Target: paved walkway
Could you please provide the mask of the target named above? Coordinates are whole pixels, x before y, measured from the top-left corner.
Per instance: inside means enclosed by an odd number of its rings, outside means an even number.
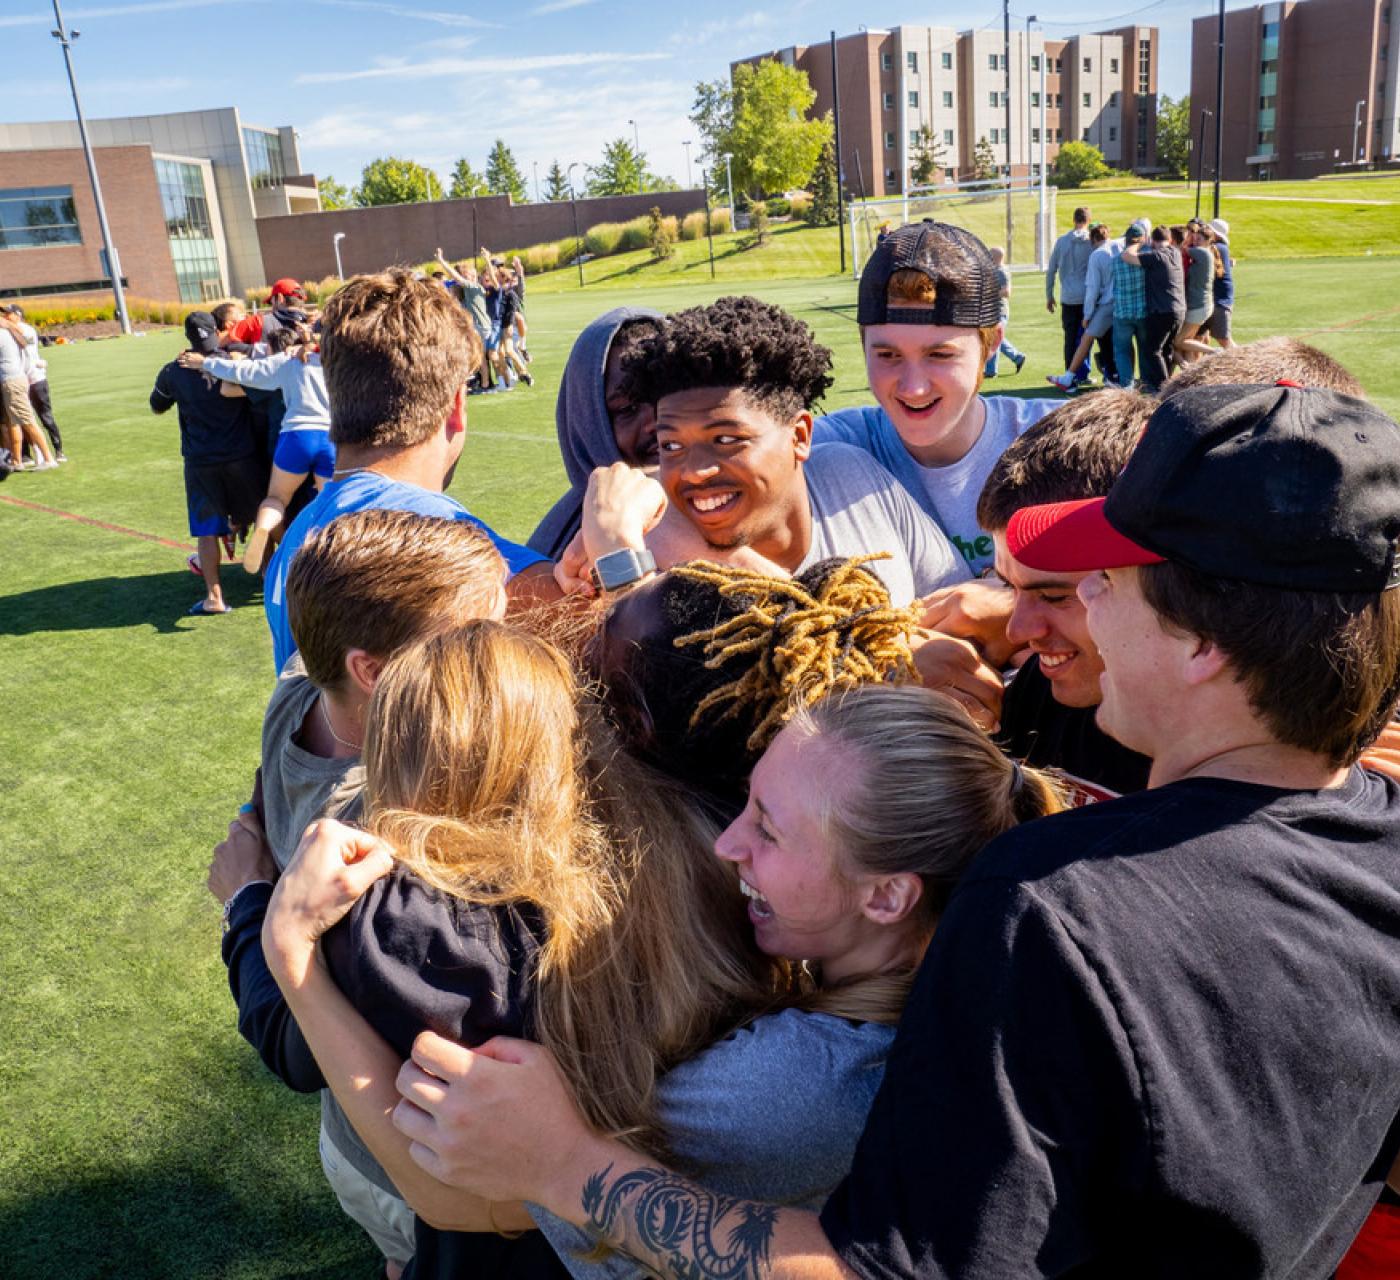
[[[1354,206],[1359,205],[1390,206],[1396,202],[1388,200],[1352,198],[1252,195],[1230,192],[1227,197],[1232,201],[1236,200]],[[1176,199],[1180,198],[1180,193],[1170,193],[1155,189],[1148,190],[1130,190],[1129,195],[1149,198]]]

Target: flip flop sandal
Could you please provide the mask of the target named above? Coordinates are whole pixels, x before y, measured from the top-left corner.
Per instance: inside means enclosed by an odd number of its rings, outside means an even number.
[[[211,609],[207,608],[204,600],[199,600],[186,612],[190,615],[197,616],[210,616],[232,612],[231,606],[226,606],[222,609]]]

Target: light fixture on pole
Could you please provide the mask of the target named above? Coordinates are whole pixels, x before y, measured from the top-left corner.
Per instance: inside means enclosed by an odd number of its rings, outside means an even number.
[[[338,278],[343,282],[344,279],[340,248],[340,242],[346,237],[346,233],[342,231],[334,234],[333,239],[333,245],[336,263],[336,269]]]
[[[693,188],[693,182],[690,155],[691,140],[685,140],[681,143],[685,151],[687,170],[687,188]]]
[[[638,125],[634,119],[628,119],[627,123],[633,127],[634,133],[634,150],[639,159],[641,154],[640,147]]]
[[[1361,124],[1361,113],[1366,104],[1366,99],[1357,100],[1355,107],[1353,134],[1353,148],[1352,161],[1353,165],[1358,164],[1358,141]]]
[[[567,167],[566,178],[569,186],[573,225],[575,233],[576,245],[575,259],[578,270],[580,288],[584,287],[584,278],[582,258],[583,250],[583,244],[579,228],[576,193],[572,179],[572,170],[582,162],[573,162]]]
[[[115,303],[116,317],[122,332],[129,335],[132,331],[121,280],[121,268],[118,252],[113,242],[107,218],[94,155],[89,138],[77,88],[71,53],[71,42],[81,35],[76,29],[70,32],[64,26],[59,0],[52,0],[57,26],[50,34],[61,43],[80,135],[91,183],[107,269],[111,280]]]

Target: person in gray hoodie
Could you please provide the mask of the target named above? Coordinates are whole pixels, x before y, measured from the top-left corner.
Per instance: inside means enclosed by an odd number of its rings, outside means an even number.
[[[575,342],[562,377],[556,407],[556,424],[560,449],[570,486],[544,517],[528,541],[528,547],[557,561],[580,529],[582,504],[592,471],[621,461],[654,473],[658,462],[654,406],[634,403],[622,389],[622,360],[640,341],[657,333],[660,313],[646,308],[618,307],[603,314],[586,327]]]
[[[1072,361],[1081,336],[1088,265],[1092,249],[1088,228],[1091,213],[1086,206],[1074,209],[1074,227],[1056,240],[1046,272],[1047,310],[1052,313],[1056,310],[1055,283],[1058,274],[1060,290],[1059,306],[1064,337],[1064,354],[1065,368],[1076,372]],[[1087,378],[1087,361],[1083,371]]]

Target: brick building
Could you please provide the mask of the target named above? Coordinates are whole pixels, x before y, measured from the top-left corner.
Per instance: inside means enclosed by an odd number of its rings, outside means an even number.
[[[1006,171],[1008,145],[1013,176],[1037,175],[1044,147],[1045,164],[1053,164],[1060,143],[1078,138],[1100,147],[1110,165],[1148,173],[1156,169],[1157,31],[1149,27],[1133,27],[1061,40],[1049,39],[1039,32],[1012,31],[1010,49],[1010,125],[1007,129],[1006,48],[1000,29],[958,33],[953,28],[906,25],[884,30],[871,29],[835,39],[842,137],[841,165],[847,190],[874,198],[907,190],[910,170],[928,138],[945,172],[963,179],[973,176],[978,141],[987,141],[998,169]],[[831,43],[791,47],[738,60],[733,66],[771,58],[805,71],[816,94],[811,114],[818,117],[833,108]],[[1045,84],[1041,103],[1042,59]]]
[[[1223,136],[1218,168],[1224,180],[1307,178],[1349,165],[1393,160],[1400,152],[1400,97],[1397,93],[1397,70],[1400,66],[1400,21],[1392,20],[1392,0],[1305,0],[1230,11],[1226,13]],[[1216,103],[1218,19],[1196,18],[1192,34],[1192,137],[1198,136],[1203,110],[1214,111]],[[1215,167],[1214,120],[1206,121],[1204,160],[1207,174]]]

